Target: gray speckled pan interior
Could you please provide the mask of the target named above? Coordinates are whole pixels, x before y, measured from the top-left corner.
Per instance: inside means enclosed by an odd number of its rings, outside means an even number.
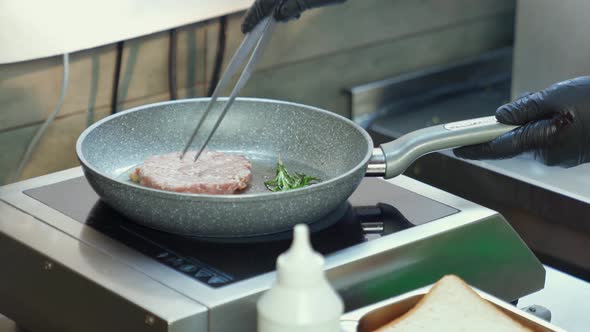
[[[101,120],[82,133],[77,142],[77,153],[88,181],[105,202],[137,223],[168,232],[214,239],[258,236],[290,230],[297,223],[311,223],[330,213],[349,197],[363,178],[372,148],[371,139],[365,131],[348,120],[329,112],[303,105],[271,100],[238,98],[224,119],[209,145],[210,149],[243,154],[252,159],[254,168],[258,165],[274,166],[279,154],[288,168],[294,171],[314,172],[322,178],[322,183],[301,189],[278,193],[260,190],[251,190],[237,195],[206,195],[166,192],[136,185],[128,180],[127,173],[149,156],[181,150],[208,102],[208,98],[165,102],[139,107]],[[216,117],[220,108],[215,107],[194,144],[195,149]],[[262,177],[256,178],[257,169],[252,170],[255,175],[253,187],[261,188]]]

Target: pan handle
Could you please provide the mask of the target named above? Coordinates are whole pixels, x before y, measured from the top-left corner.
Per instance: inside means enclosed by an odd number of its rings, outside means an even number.
[[[388,179],[401,174],[418,158],[429,153],[451,148],[488,142],[505,133],[517,128],[517,126],[506,125],[498,122],[494,116],[473,119],[439,125],[417,130],[407,134],[393,141],[386,143],[375,149],[367,170],[367,176],[383,176]]]

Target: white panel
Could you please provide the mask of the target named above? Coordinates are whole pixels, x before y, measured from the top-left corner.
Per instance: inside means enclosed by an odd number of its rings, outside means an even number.
[[[0,0],[0,64],[16,62],[57,55],[95,47],[209,19],[248,8],[254,0],[79,0]]]

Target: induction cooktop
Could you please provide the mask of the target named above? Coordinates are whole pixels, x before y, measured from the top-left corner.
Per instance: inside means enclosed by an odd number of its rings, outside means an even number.
[[[246,241],[245,243],[231,243],[208,242],[201,239],[171,234],[141,226],[123,216],[99,199],[83,176],[24,191],[25,194],[78,221],[126,245],[179,272],[211,287],[220,287],[274,270],[277,256],[288,248],[291,239],[289,232]],[[350,199],[326,218],[337,218],[338,222],[328,221],[331,226],[314,232],[314,225],[324,224],[325,220],[310,221],[311,238],[314,249],[325,255],[392,233],[426,223],[459,212],[456,209],[379,179],[367,178],[361,184],[358,189]]]

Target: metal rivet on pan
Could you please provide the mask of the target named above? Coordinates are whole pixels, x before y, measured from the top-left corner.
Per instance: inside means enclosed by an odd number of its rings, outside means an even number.
[[[152,315],[146,315],[145,320],[145,324],[151,326],[153,326],[154,325],[156,320],[155,319]]]
[[[51,271],[53,267],[53,263],[49,261],[45,261],[43,265],[44,270],[49,271],[50,269]]]

